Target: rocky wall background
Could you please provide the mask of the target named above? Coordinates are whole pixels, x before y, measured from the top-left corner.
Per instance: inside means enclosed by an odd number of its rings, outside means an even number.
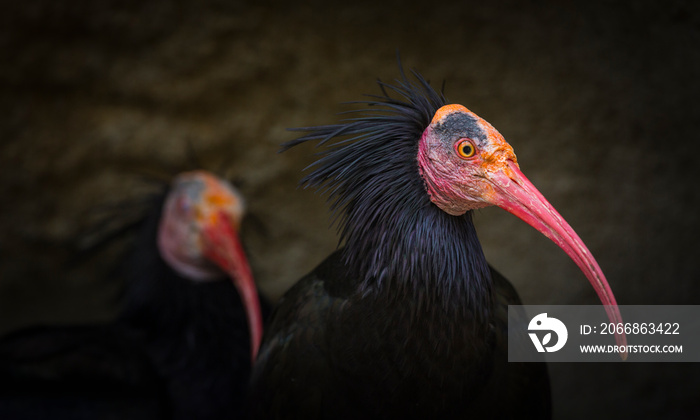
[[[341,6],[328,2],[150,1],[27,0],[0,4],[0,333],[35,323],[108,321],[118,308],[119,284],[107,275],[121,251],[117,244],[76,265],[68,245],[90,223],[98,206],[139,197],[149,189],[142,177],[170,175],[198,160],[205,167],[238,181],[256,221],[245,234],[250,256],[262,290],[274,300],[335,247],[337,240],[322,196],[295,187],[305,166],[313,160],[311,146],[277,154],[279,144],[294,137],[285,128],[334,122],[345,101],[360,99],[362,93],[378,93],[375,79],[392,80],[398,76],[395,53],[399,49],[405,66],[417,69],[437,86],[445,79],[448,99],[461,103],[492,123],[514,147],[523,171],[578,232],[603,267],[620,304],[700,304],[698,163],[700,118],[700,9],[693,1],[598,2],[594,1],[500,2],[348,2]],[[556,418],[697,418],[700,368],[693,364],[559,364],[551,366]],[[536,231],[500,209],[479,210],[475,218],[487,258],[514,283],[526,304],[598,304],[591,286],[564,253]]]

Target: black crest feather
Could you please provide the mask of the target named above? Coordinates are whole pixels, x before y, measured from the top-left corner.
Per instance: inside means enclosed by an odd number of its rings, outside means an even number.
[[[293,129],[308,133],[282,145],[282,151],[309,141],[318,141],[317,147],[324,146],[319,159],[306,169],[313,170],[300,181],[304,187],[313,187],[327,194],[340,234],[340,241],[345,243],[343,254],[346,264],[358,270],[364,293],[387,284],[394,292],[409,287],[429,299],[436,297],[433,291],[444,297],[473,289],[474,283],[490,283],[488,269],[471,221],[471,215],[451,216],[438,209],[430,200],[419,172],[417,158],[419,140],[438,109],[447,103],[443,93],[435,91],[426,79],[415,70],[411,71],[415,81],[409,80],[399,64],[401,78],[391,84],[378,81],[382,95],[367,95],[368,100],[350,103],[367,105],[360,109],[347,112],[358,116],[343,120],[337,124]]]

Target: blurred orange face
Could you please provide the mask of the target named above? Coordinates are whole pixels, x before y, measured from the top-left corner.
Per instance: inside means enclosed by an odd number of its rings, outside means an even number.
[[[206,257],[206,235],[217,223],[229,223],[234,232],[238,231],[244,211],[244,203],[240,194],[227,183],[204,171],[194,171],[180,174],[173,182],[171,190],[164,205],[158,239],[161,254],[171,267],[186,277],[199,281],[215,279],[223,276],[223,272]]]
[[[245,308],[251,336],[251,358],[255,360],[262,336],[262,319],[257,291],[249,265],[238,236],[238,232],[244,212],[244,203],[240,194],[228,183],[204,171],[193,171],[176,176],[164,205],[158,235],[158,244],[161,256],[180,275],[194,281],[209,281],[228,276],[238,290]]]

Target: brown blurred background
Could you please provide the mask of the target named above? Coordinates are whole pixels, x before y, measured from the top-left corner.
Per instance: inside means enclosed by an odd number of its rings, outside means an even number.
[[[406,68],[415,68],[438,86],[447,79],[446,95],[490,121],[514,147],[523,171],[578,232],[603,267],[620,304],[700,304],[698,159],[700,155],[700,7],[693,1],[597,2],[593,1],[427,2],[313,2],[163,1],[25,0],[0,4],[0,333],[35,323],[61,323],[110,320],[118,308],[119,283],[106,276],[120,254],[119,246],[110,247],[84,263],[70,264],[70,243],[85,227],[95,206],[138,197],[147,190],[141,174],[172,174],[189,166],[193,154],[207,168],[239,181],[256,221],[244,238],[262,290],[274,299],[332,250],[337,240],[322,196],[295,187],[315,151],[307,146],[277,155],[279,144],[294,137],[285,128],[335,122],[344,102],[379,91],[373,81],[398,77],[395,54],[399,49]],[[698,418],[698,364],[611,364],[551,364],[556,418]],[[488,259],[513,282],[527,304],[598,304],[594,291],[568,257],[539,233],[500,209],[481,209],[475,219]]]

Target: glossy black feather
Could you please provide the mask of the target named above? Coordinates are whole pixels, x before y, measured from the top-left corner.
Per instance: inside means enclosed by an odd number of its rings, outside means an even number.
[[[251,409],[253,418],[298,419],[365,419],[486,418],[550,418],[549,383],[545,365],[536,363],[507,363],[507,304],[520,304],[515,289],[499,274],[490,268],[495,292],[493,311],[488,323],[476,325],[468,310],[441,307],[435,302],[420,302],[388,294],[361,295],[354,290],[357,280],[346,276],[349,271],[339,251],[333,254],[311,273],[299,281],[281,300],[272,315],[252,378]]]
[[[328,194],[344,246],[293,287],[281,301],[272,316],[253,375],[251,404],[255,418],[509,418],[533,416],[549,417],[547,372],[543,364],[519,365],[506,363],[507,304],[519,304],[516,292],[486,262],[469,213],[455,217],[444,212],[429,201],[417,164],[418,141],[438,108],[447,102],[415,71],[413,83],[404,75],[393,85],[379,82],[383,95],[373,96],[360,116],[335,125],[302,128],[309,133],[284,145],[283,150],[313,140],[324,148],[302,183]]]
[[[451,294],[459,295],[462,301],[466,294],[469,306],[489,305],[488,300],[479,300],[479,296],[488,295],[488,283],[480,279],[487,277],[486,263],[468,214],[463,217],[447,216],[430,202],[417,169],[418,141],[437,109],[446,104],[445,97],[434,90],[420,74],[413,72],[417,82],[412,82],[404,76],[393,85],[379,82],[384,96],[371,96],[372,100],[365,103],[368,107],[359,111],[362,115],[339,124],[297,129],[309,133],[284,145],[283,150],[310,141],[318,141],[319,146],[326,146],[318,160],[307,169],[315,169],[302,180],[302,184],[328,193],[331,208],[336,214],[341,240],[345,242],[343,256],[348,266],[357,269],[356,275],[363,280],[363,288],[366,293],[385,282],[391,283],[383,286],[399,290],[405,286],[405,280],[413,279],[411,287],[438,294],[444,298]],[[467,275],[471,283],[469,287],[464,287],[464,281],[443,281]],[[432,264],[435,254],[443,258],[440,264]],[[396,94],[398,98],[389,97],[390,92]]]

